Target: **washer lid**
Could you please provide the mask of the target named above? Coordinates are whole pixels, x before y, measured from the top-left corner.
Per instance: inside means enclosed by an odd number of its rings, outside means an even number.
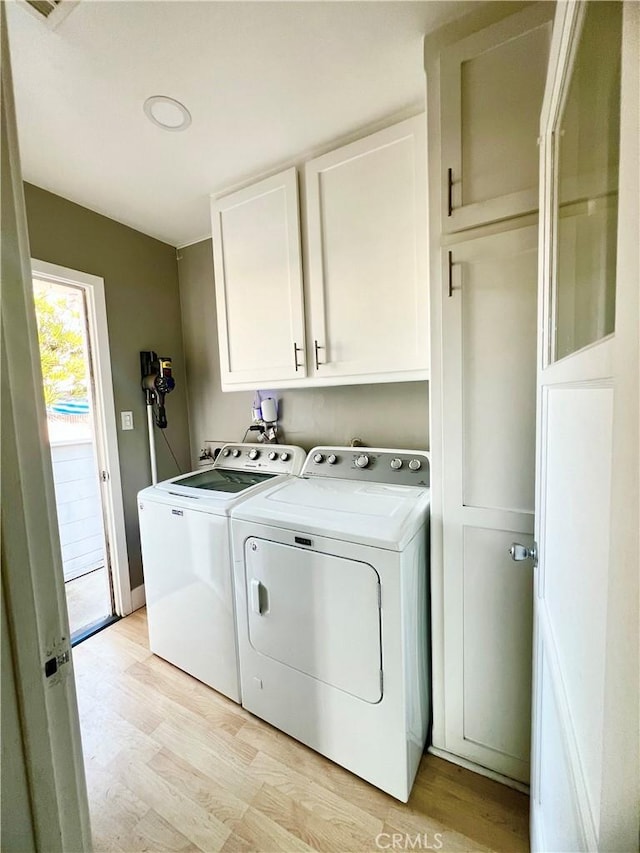
[[[245,501],[231,512],[233,518],[251,521],[394,550],[401,550],[414,535],[419,526],[424,525],[430,502],[430,490],[423,487],[401,486],[372,483],[351,482],[335,479],[295,479],[265,491]]]
[[[266,474],[262,472],[247,472],[216,470],[212,468],[194,472],[147,487],[138,493],[138,500],[143,499],[190,508],[194,510],[222,514],[228,514],[233,506],[241,502],[248,496],[270,487],[289,478],[288,474]]]
[[[175,493],[193,496],[200,496],[203,492],[231,494],[236,494],[244,491],[258,484],[264,483],[277,476],[277,474],[254,471],[241,471],[215,467],[194,472],[157,484],[157,488]]]

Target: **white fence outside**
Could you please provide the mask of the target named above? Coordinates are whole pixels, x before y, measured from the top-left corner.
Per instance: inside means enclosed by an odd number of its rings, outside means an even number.
[[[62,440],[53,438],[50,428],[50,443],[65,582],[105,565],[105,542],[98,476],[91,437]]]

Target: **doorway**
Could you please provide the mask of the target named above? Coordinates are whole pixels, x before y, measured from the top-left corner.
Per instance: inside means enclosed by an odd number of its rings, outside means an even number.
[[[67,607],[72,644],[76,644],[132,610],[120,483],[103,283],[102,279],[34,260],[32,265],[33,285],[47,422]]]

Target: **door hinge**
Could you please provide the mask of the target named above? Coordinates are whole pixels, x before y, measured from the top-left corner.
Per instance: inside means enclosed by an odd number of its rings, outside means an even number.
[[[106,483],[109,479],[109,475],[108,471],[102,469],[101,474],[101,480]]]

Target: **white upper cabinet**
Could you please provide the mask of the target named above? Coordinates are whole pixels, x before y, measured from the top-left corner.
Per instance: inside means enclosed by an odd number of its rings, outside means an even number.
[[[540,106],[543,96],[554,3],[538,3],[448,47],[441,57],[441,126],[442,232],[449,233],[535,211],[538,205],[538,175],[537,146]]]
[[[356,381],[385,381],[428,378],[428,288],[426,234],[426,161],[425,118],[422,114],[305,163],[306,208],[308,235],[308,285],[309,373],[318,379],[354,377]]]
[[[306,376],[304,319],[297,180],[296,168],[291,168],[242,190],[211,201],[215,279],[222,390],[233,390],[240,387],[256,388],[275,381],[293,382]]]

